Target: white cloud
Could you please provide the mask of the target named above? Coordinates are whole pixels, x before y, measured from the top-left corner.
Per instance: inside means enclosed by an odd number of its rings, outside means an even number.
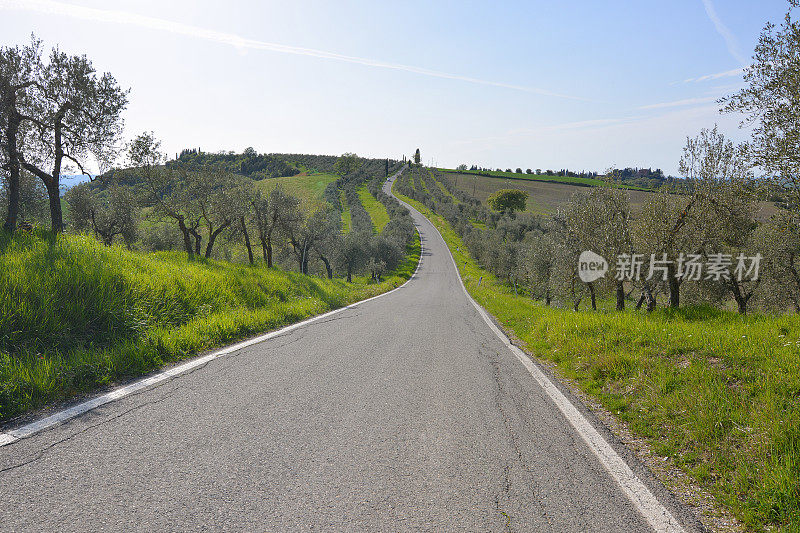
[[[686,79],[681,82],[677,82],[673,83],[693,83],[714,80],[727,77],[732,77],[741,76],[744,72],[744,67],[740,67],[742,68],[738,68],[726,71],[702,76],[695,78],[690,78]]]
[[[640,110],[658,109],[676,107],[690,106],[700,104],[705,104],[716,101],[719,97],[715,96],[711,97],[700,97],[684,99],[675,101],[652,104],[639,107]]]
[[[189,25],[178,22],[116,10],[98,9],[49,0],[0,0],[0,9],[14,9],[68,17],[98,22],[123,24],[196,38],[231,46],[242,52],[249,49],[260,50],[313,57],[351,63],[378,68],[409,72],[422,75],[514,90],[552,97],[586,101],[584,98],[558,93],[534,87],[505,83],[438,71],[424,68],[319,50],[250,39],[237,35]]]
[[[740,64],[745,64],[748,62],[747,58],[743,56],[739,50],[735,37],[728,27],[724,24],[717,14],[713,4],[712,0],[702,0],[707,14],[714,25],[717,31],[724,39],[729,52]]]

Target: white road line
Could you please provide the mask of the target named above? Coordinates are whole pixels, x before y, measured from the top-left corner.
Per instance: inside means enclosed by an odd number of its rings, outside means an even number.
[[[423,245],[420,237],[420,257],[414,273],[406,282],[392,290],[349,305],[305,320],[266,334],[227,347],[207,355],[196,358],[167,370],[111,391],[39,420],[10,431],[0,434],[0,448],[67,421],[96,408],[185,373],[218,358],[287,333],[291,331],[381,297],[386,296],[402,288],[416,277],[423,259]]]
[[[573,427],[637,509],[655,531],[669,533],[685,533],[683,527],[659,501],[589,421],[523,351],[512,343],[502,330],[492,321],[488,313],[469,294],[462,280],[455,261],[444,238],[435,226],[428,221],[439,236],[450,255],[459,280],[466,296],[490,328],[516,356],[551,399],[567,420]],[[417,210],[402,201],[408,208]]]

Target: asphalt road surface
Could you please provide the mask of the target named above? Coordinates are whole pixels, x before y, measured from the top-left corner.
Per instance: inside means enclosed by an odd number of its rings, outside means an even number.
[[[0,448],[0,529],[6,531],[208,531],[650,531],[652,527],[531,375],[487,325],[463,291],[446,246],[428,221],[414,212],[425,250],[417,275],[400,290],[215,360],[197,369],[84,414],[65,423]],[[687,531],[697,528],[695,520],[601,427],[597,427],[637,475]]]

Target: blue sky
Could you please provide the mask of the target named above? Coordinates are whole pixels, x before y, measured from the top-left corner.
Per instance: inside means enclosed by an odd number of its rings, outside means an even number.
[[[766,21],[779,22],[787,8],[786,0],[546,1],[471,2],[467,1],[178,1],[0,0],[0,45],[24,43],[33,31],[49,46],[57,44],[67,52],[88,54],[99,70],[111,72],[131,93],[126,119],[128,135],[152,129],[170,152],[197,145],[205,151],[255,149],[264,152],[342,153],[349,150],[367,156],[398,158],[420,147],[424,162],[447,166],[464,163],[495,167],[603,170],[611,165],[657,167],[675,175],[685,137],[718,123],[722,131],[737,139],[747,139],[748,132],[737,129],[739,117],[718,115],[715,99],[741,87],[740,69],[748,60]]]

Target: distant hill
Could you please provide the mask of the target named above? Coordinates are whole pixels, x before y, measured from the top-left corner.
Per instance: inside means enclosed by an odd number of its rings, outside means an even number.
[[[76,185],[89,181],[97,176],[94,175],[88,175],[90,176],[78,174],[74,175],[61,175],[61,189],[66,190]]]

